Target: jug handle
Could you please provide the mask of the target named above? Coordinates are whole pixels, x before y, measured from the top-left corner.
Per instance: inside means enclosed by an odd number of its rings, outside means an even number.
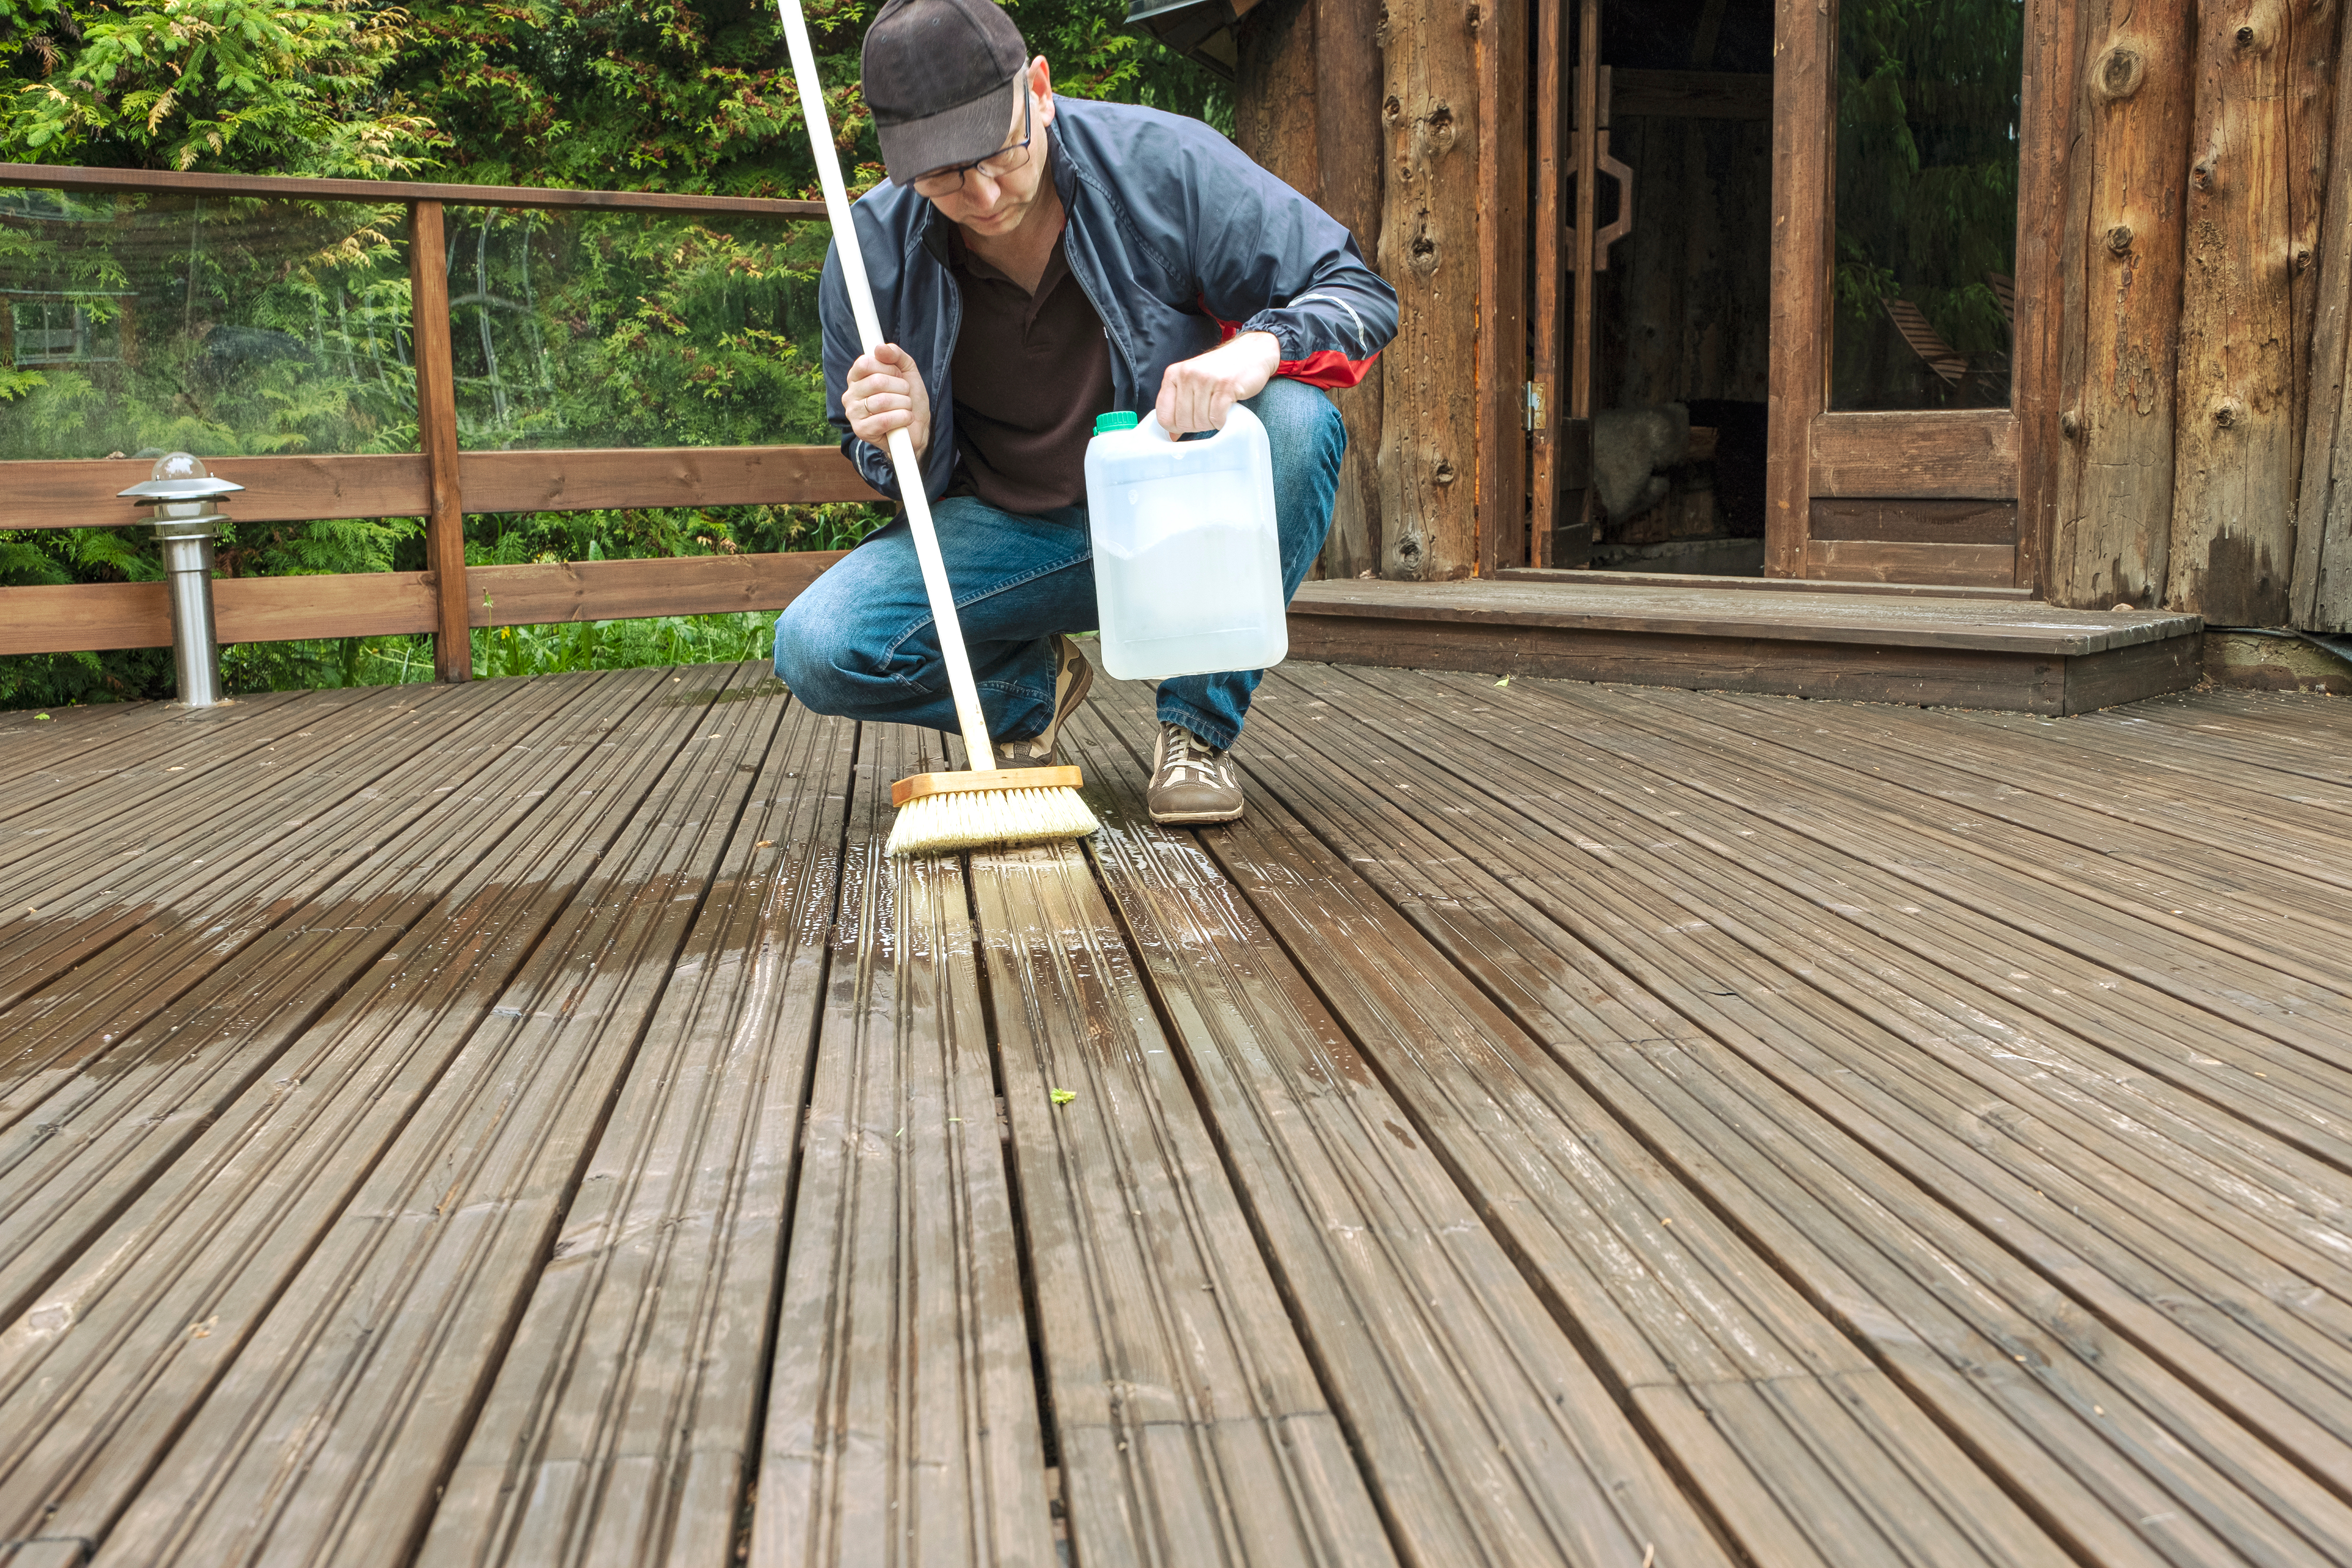
[[[1212,445],[1224,437],[1233,427],[1230,412],[1225,428],[1202,432],[1185,432],[1185,436],[1203,437],[1192,443],[1201,446]],[[1181,437],[1170,434],[1160,423],[1155,410],[1143,416],[1153,429],[1159,432],[1163,438],[1172,443],[1181,440]],[[1241,405],[1237,401],[1234,408],[1238,409]]]

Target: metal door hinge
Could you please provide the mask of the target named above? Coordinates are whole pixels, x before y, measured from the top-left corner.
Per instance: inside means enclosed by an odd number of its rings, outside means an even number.
[[[1538,432],[1544,427],[1544,392],[1541,384],[1531,381],[1525,384],[1525,429],[1530,433]]]

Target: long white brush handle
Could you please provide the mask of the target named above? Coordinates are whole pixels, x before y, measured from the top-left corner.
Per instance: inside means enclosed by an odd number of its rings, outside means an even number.
[[[971,767],[981,772],[994,769],[995,763],[929,510],[920,465],[906,428],[891,431],[887,446],[900,489],[945,662]],[[832,228],[864,353],[874,355],[884,342],[838,163],[811,43],[799,0],[777,0]]]

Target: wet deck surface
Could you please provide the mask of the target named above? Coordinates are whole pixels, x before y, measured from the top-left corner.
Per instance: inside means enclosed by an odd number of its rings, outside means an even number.
[[[261,698],[198,716],[156,707],[0,718],[0,1563],[134,1563],[1623,1564],[2317,1563],[2352,1562],[2352,715],[2341,700],[2209,693],[2064,721],[1304,665],[1271,676],[1243,746],[1252,816],[1195,835],[1143,822],[1146,693],[1105,683],[1075,739],[1105,831],[1092,847],[889,863],[887,784],[937,756],[939,737],[810,717],[752,667]]]

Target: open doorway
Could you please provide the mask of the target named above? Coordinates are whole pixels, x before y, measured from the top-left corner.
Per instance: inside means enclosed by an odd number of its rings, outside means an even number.
[[[1555,300],[1536,300],[1538,364],[1557,354],[1560,425],[1552,463],[1538,456],[1538,550],[1550,565],[1649,573],[1761,576],[1765,561],[1767,386],[1771,363],[1772,0],[1560,0],[1554,54],[1538,37],[1538,86],[1552,85],[1551,131],[1559,139],[1552,199],[1559,220],[1538,226],[1538,287],[1553,282]]]
[[[2048,21],[2045,0],[1830,0],[1793,10],[1765,0],[1548,0],[1537,12],[1531,295],[1532,563],[1629,572],[1923,584],[2030,593],[2034,569],[2019,476],[2040,471],[2055,426],[2054,247],[2020,243],[2021,214],[2055,212],[2062,160],[2021,152],[2062,145],[2065,106],[2033,67],[2037,48],[2066,33]]]

